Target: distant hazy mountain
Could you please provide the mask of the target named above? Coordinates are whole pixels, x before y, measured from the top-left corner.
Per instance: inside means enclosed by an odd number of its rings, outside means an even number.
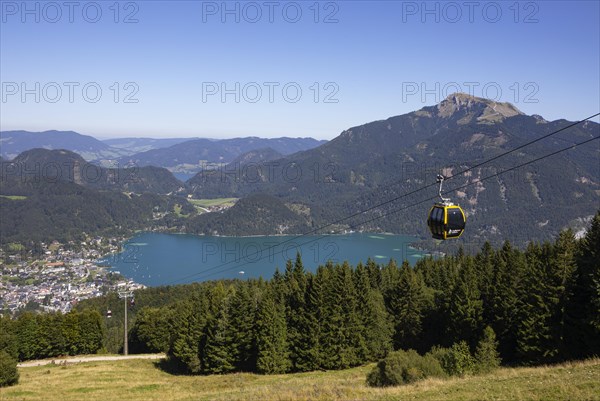
[[[230,162],[229,164],[235,166],[241,166],[246,165],[250,163],[263,163],[271,161],[276,160],[283,157],[283,154],[271,148],[262,148],[260,149],[251,150],[240,155]]]
[[[100,141],[94,137],[71,131],[53,131],[40,132],[18,131],[0,131],[0,157],[9,160],[25,151],[36,148],[69,150],[78,154],[86,160],[100,163],[106,166],[117,160],[121,166],[135,163],[138,166],[148,166],[165,167],[174,172],[186,173],[199,171],[204,167],[229,163],[239,156],[252,150],[270,148],[283,155],[287,155],[318,146],[327,141],[320,141],[310,138],[283,138],[267,139],[254,137],[227,139],[169,138],[158,139],[148,138],[117,138]]]
[[[30,149],[40,148],[49,149],[65,149],[77,153],[87,160],[109,159],[123,156],[125,152],[112,147],[97,139],[88,135],[82,135],[72,131],[48,131],[40,132],[18,131],[2,131],[0,134],[0,155],[6,159],[11,159],[15,157],[20,153]]]
[[[173,171],[188,170],[192,169],[197,171],[209,164],[226,164],[231,162],[237,157],[252,150],[270,148],[283,155],[287,155],[316,147],[326,142],[308,138],[268,138],[246,137],[240,138],[218,140],[204,139],[197,139],[184,142],[165,148],[156,149],[121,158],[120,163],[134,163],[140,166],[153,165],[168,168]]]
[[[197,138],[166,138],[162,139],[148,138],[116,138],[103,140],[101,141],[114,148],[120,149],[127,152],[130,155],[155,149],[164,148],[183,142]]]
[[[249,179],[242,174],[225,174],[218,170],[200,173],[185,183],[191,192],[203,197],[242,197],[259,192],[273,195],[285,202],[303,204],[316,224],[330,222],[433,183],[437,173],[453,174],[522,144],[568,125],[567,120],[547,121],[539,116],[526,116],[513,105],[455,93],[437,105],[406,114],[348,129],[332,140],[318,147],[276,160],[280,168],[262,168],[260,177]],[[467,230],[460,241],[500,240],[508,238],[521,243],[529,240],[551,238],[560,230],[580,218],[593,215],[600,206],[600,148],[596,141],[505,175],[479,183],[451,194],[451,198],[462,205],[468,216]],[[437,195],[437,189],[432,187],[340,224],[335,227],[372,230],[428,236],[425,220],[432,200],[416,206],[410,206]],[[449,190],[575,143],[600,134],[600,124],[587,122],[481,167],[448,182],[444,187]],[[396,212],[384,218],[363,223],[389,212]]]
[[[176,179],[168,170],[151,166],[113,169],[104,168],[87,162],[76,153],[66,150],[31,149],[20,154],[10,162],[3,162],[2,177],[3,190],[27,182],[37,182],[55,183],[59,181],[71,182],[91,189],[122,191],[140,193],[149,193],[164,194],[176,192],[183,187],[183,183]]]

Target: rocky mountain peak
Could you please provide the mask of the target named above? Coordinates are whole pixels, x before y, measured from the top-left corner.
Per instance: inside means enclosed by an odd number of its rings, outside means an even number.
[[[477,123],[488,124],[500,121],[505,118],[524,114],[516,107],[510,103],[506,102],[498,102],[491,100],[477,97],[464,93],[453,93],[436,106],[438,117],[446,118],[459,117],[459,123],[466,124],[475,119]]]

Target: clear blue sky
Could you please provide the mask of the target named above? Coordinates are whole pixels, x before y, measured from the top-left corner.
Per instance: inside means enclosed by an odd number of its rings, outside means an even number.
[[[66,7],[63,2],[1,1],[0,32],[1,130],[71,130],[100,137],[148,136],[163,137],[309,136],[329,140],[348,127],[412,111],[439,102],[457,82],[465,92],[511,102],[527,114],[539,114],[550,120],[564,118],[575,121],[600,111],[600,10],[598,1],[468,2],[345,1],[331,2],[249,2],[155,1],[121,2],[78,2]],[[229,90],[222,99],[222,89]]]

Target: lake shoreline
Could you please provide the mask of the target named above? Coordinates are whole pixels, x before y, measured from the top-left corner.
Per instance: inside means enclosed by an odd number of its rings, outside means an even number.
[[[275,268],[284,269],[287,262],[295,259],[297,252],[301,253],[305,267],[310,271],[329,262],[342,263],[346,261],[352,265],[366,263],[369,258],[379,264],[387,263],[392,259],[400,263],[407,259],[412,266],[425,255],[413,246],[415,242],[420,241],[418,237],[384,233],[374,233],[356,232],[343,234],[337,233],[318,235],[286,235],[212,236],[183,233],[139,232],[122,243],[122,252],[104,256],[98,262],[120,272],[125,277],[148,286],[168,285],[175,281],[181,282],[203,281],[207,279],[222,279],[271,277]]]

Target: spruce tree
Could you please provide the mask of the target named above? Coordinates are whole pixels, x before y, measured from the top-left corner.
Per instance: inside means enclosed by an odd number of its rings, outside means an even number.
[[[480,373],[486,373],[492,371],[500,366],[501,359],[498,352],[498,343],[496,339],[496,336],[493,330],[489,325],[484,330],[482,339],[479,342],[477,346],[475,355],[476,371]]]
[[[63,334],[63,327],[64,315],[56,313],[44,314],[36,316],[39,326],[38,347],[39,345],[40,358],[48,358],[66,354],[66,341]]]
[[[399,270],[397,265],[394,260],[390,260],[388,264],[382,267],[380,274],[381,278],[381,282],[380,287],[383,294],[389,294],[397,284],[399,276]]]
[[[521,362],[532,364],[548,362],[554,358],[558,350],[548,349],[552,341],[552,331],[551,324],[553,308],[549,299],[550,292],[547,267],[552,251],[550,245],[545,243],[543,247],[535,244],[530,244],[526,252],[527,262],[523,280],[523,285],[520,289],[518,312],[517,347],[517,354]]]
[[[168,323],[171,316],[170,309],[166,308],[152,308],[144,307],[137,313],[133,331],[141,343],[147,348],[149,352],[168,352],[171,340],[172,329]]]
[[[455,272],[447,267],[446,262],[446,258],[435,260],[431,257],[420,259],[415,265],[414,270],[419,276],[424,284],[424,304],[422,322],[422,332],[419,343],[419,350],[425,352],[435,345],[451,345],[451,340],[448,335],[449,317],[448,308],[451,290],[454,285],[455,277]]]
[[[199,373],[201,370],[201,362],[200,358],[201,346],[204,337],[203,332],[205,328],[208,311],[206,304],[206,295],[202,294],[195,303],[191,300],[181,301],[175,304],[173,308],[174,311],[168,324],[171,330],[171,343],[169,347],[168,356],[190,373]]]
[[[325,275],[323,305],[323,324],[320,342],[323,347],[321,358],[324,369],[339,369],[341,365],[339,362],[339,357],[345,340],[342,329],[343,319],[341,308],[341,301],[335,284],[337,275],[332,266],[326,264],[327,274]]]
[[[256,368],[257,351],[256,346],[256,317],[258,306],[258,295],[256,286],[251,282],[237,282],[235,292],[231,300],[230,311],[230,330],[232,333],[232,347],[234,351],[234,357],[236,370],[243,371],[254,371]]]
[[[340,359],[342,363],[343,367],[355,366],[361,362],[358,356],[358,350],[364,347],[364,339],[360,330],[360,320],[357,313],[357,304],[356,289],[354,284],[353,271],[349,264],[345,261],[342,265],[338,273],[340,296],[342,304],[342,312],[344,319],[344,335],[346,339],[346,343],[344,349],[344,353]]]
[[[303,330],[301,334],[301,340],[304,344],[300,349],[299,357],[296,363],[296,368],[300,371],[312,371],[320,368],[320,345],[319,341],[321,328],[322,304],[323,299],[321,283],[314,274],[307,274],[307,285],[304,304],[303,325]]]
[[[409,349],[417,347],[422,330],[423,309],[425,304],[424,286],[421,278],[409,265],[407,261],[404,261],[394,282],[391,283],[391,287],[386,291],[386,303],[394,324],[394,349]]]
[[[358,323],[356,312],[354,288],[350,269],[347,264],[334,266],[328,262],[325,271],[323,317],[323,324],[321,333],[322,355],[323,367],[327,369],[341,369],[355,365],[358,360],[356,350],[360,343],[360,333],[357,333]]]
[[[308,319],[306,308],[306,296],[307,280],[300,253],[297,253],[295,262],[288,261],[284,275],[284,281],[286,285],[286,294],[285,298],[288,341],[292,366],[292,371],[305,371],[310,368],[310,356],[308,350],[307,337],[309,328]]]
[[[568,322],[566,328],[565,339],[568,350],[568,357],[583,358],[595,355],[600,355],[600,209],[594,217],[586,234],[579,242],[576,257],[576,268],[573,281],[573,290],[567,306]]]
[[[569,303],[574,294],[576,275],[576,259],[577,245],[573,231],[569,229],[560,233],[554,244],[552,257],[549,264],[549,273],[552,292],[551,296],[553,307],[551,324],[552,330],[552,341],[551,348],[556,349],[557,359],[564,359],[569,353],[565,339],[566,332],[568,331],[567,326],[573,324],[574,316],[570,314]]]
[[[489,325],[493,320],[493,316],[492,314],[495,291],[496,284],[494,280],[494,263],[495,253],[490,243],[486,241],[481,250],[475,257],[475,269],[478,276],[479,276],[481,297],[483,305],[483,314],[485,322]]]
[[[102,341],[104,337],[102,318],[99,312],[90,310],[79,313],[79,322],[79,345],[78,353],[85,354],[91,354],[95,353],[102,348]]]
[[[393,330],[392,321],[386,309],[384,299],[381,293],[377,290],[371,287],[368,269],[360,264],[356,267],[355,276],[356,295],[357,305],[357,313],[359,320],[359,328],[363,341],[361,347],[358,351],[358,356],[360,363],[377,360],[386,356],[388,352],[392,350],[392,338]]]
[[[82,353],[81,342],[80,315],[76,313],[69,313],[65,315],[64,320],[63,328],[64,328],[63,334],[66,340],[67,346],[67,350],[66,350],[69,355],[77,355]]]
[[[562,359],[566,353],[565,346],[565,339],[566,323],[571,319],[567,312],[567,307],[574,288],[575,258],[576,245],[573,233],[568,230],[561,233],[554,244],[545,243],[541,246],[530,246],[527,251],[528,257],[527,270],[522,291],[520,311],[521,315],[519,330],[517,331],[518,339],[517,348],[522,359],[527,363],[545,363],[552,362]]]
[[[356,311],[358,322],[357,330],[361,331],[360,334],[362,340],[357,351],[357,358],[362,362],[372,359],[370,351],[368,348],[369,344],[367,338],[370,328],[370,324],[369,320],[372,313],[369,309],[370,303],[371,287],[367,271],[361,263],[359,263],[356,268],[353,275],[354,279],[354,285],[356,293]]]
[[[464,257],[456,284],[452,291],[449,304],[450,330],[451,338],[456,342],[463,340],[467,342],[473,348],[483,329],[482,325],[483,319],[483,305],[479,288],[477,275],[474,266],[474,260],[470,257]]]
[[[495,252],[493,257],[492,284],[488,289],[487,302],[484,306],[487,325],[491,326],[497,335],[499,342],[499,352],[504,360],[511,361],[516,361],[517,335],[519,320],[519,295],[523,291],[519,288],[523,283],[523,274],[525,270],[526,262],[523,253],[513,249],[507,240],[499,251]]]
[[[218,374],[231,372],[235,369],[236,359],[236,348],[234,342],[234,329],[232,325],[230,308],[232,295],[231,293],[232,289],[225,286],[222,282],[218,282],[211,292],[209,316],[206,326],[206,335],[201,357],[202,363],[202,370],[206,373]]]
[[[370,258],[368,258],[367,262],[365,267],[368,273],[370,282],[372,288],[381,291],[381,270],[378,264]]]
[[[284,373],[288,371],[291,365],[289,358],[285,312],[285,307],[278,299],[273,286],[268,286],[263,293],[258,305],[257,318],[257,332],[256,336],[257,352],[257,370],[259,373],[272,374]]]

